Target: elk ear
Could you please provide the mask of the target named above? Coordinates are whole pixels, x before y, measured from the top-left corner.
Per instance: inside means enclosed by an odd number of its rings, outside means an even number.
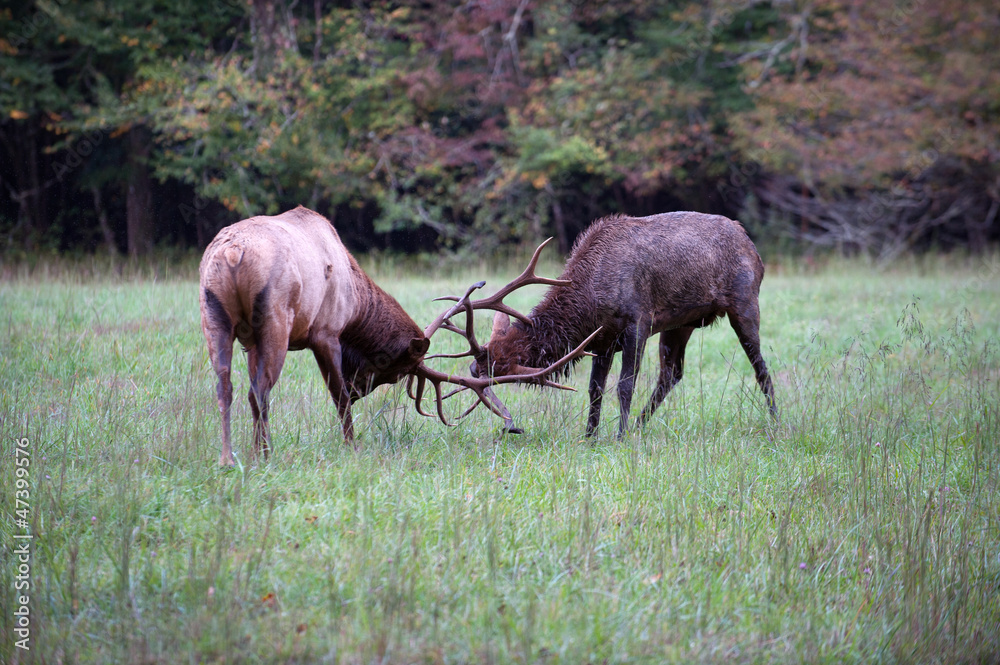
[[[494,317],[492,331],[490,339],[506,335],[511,325],[510,318],[508,315],[502,312],[496,312]]]
[[[429,347],[430,341],[429,339],[422,337],[411,339],[408,350],[409,353],[412,358],[422,358],[426,353]]]

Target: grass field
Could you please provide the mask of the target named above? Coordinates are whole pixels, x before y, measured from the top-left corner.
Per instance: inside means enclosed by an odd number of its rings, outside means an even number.
[[[291,353],[272,399],[273,457],[259,466],[248,459],[251,430],[244,354],[237,354],[233,432],[239,467],[219,470],[220,426],[207,354],[198,324],[197,286],[192,265],[99,276],[100,265],[5,266],[0,284],[0,422],[3,543],[0,656],[4,663],[605,663],[714,662],[997,663],[1000,654],[1000,267],[996,258],[970,261],[936,258],[878,271],[856,262],[769,265],[761,292],[762,338],[783,418],[774,425],[728,322],[695,334],[688,348],[686,375],[643,432],[616,440],[617,400],[606,399],[600,437],[583,439],[588,361],[569,379],[579,393],[498,388],[526,435],[499,437],[497,420],[481,409],[452,429],[416,415],[400,387],[381,390],[354,406],[360,450],[348,449],[311,353]],[[470,270],[432,279],[433,271],[367,263],[368,272],[424,326],[441,308],[427,296],[454,293],[484,276],[493,289],[515,274]],[[632,415],[646,402],[655,378],[655,344],[648,346]],[[29,594],[30,652],[16,647],[20,594]],[[15,592],[21,546],[30,543],[30,589]],[[431,351],[457,350],[460,342],[438,332]],[[24,469],[26,514],[15,501],[19,469]],[[17,517],[27,517],[34,540],[17,539]],[[541,291],[528,289],[513,304],[528,310]]]

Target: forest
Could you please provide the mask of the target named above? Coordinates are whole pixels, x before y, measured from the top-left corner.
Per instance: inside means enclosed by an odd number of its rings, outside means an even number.
[[[882,2],[823,0],[600,1],[590,0],[371,0],[40,0],[8,3],[0,14],[0,253],[9,257],[38,253],[145,255],[159,248],[202,249],[220,227],[254,214],[274,214],[301,204],[329,216],[352,251],[492,253],[554,235],[563,253],[591,219],[618,212],[636,215],[686,209],[738,217],[759,244],[784,252],[832,251],[887,262],[906,253],[958,249],[979,254],[1000,241],[1000,13],[992,0],[898,0]]]

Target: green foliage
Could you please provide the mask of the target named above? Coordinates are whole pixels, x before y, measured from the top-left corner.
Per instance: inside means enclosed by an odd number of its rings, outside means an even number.
[[[367,30],[358,30],[359,17],[343,9],[329,13],[320,29],[335,52],[317,64],[292,51],[285,52],[263,79],[257,75],[252,61],[238,56],[213,56],[207,61],[176,60],[144,67],[139,73],[149,86],[133,97],[134,103],[147,106],[162,149],[155,163],[158,177],[176,179],[190,184],[200,196],[215,200],[242,216],[260,213],[275,213],[291,199],[315,205],[320,198],[336,204],[369,197],[379,202],[393,194],[394,167],[380,151],[384,142],[412,123],[413,109],[406,97],[393,94],[399,72],[396,63],[398,48],[382,37],[392,29],[392,18]]]
[[[553,178],[572,178],[575,173],[596,173],[605,169],[608,158],[606,152],[580,135],[558,136],[550,128],[527,127],[522,129],[514,125],[512,129],[512,144],[518,155],[515,165],[516,171],[523,176],[541,178],[547,181]]]
[[[441,247],[485,248],[523,241],[525,234],[557,234],[564,243],[591,218],[614,211],[648,214],[666,205],[739,215],[748,201],[787,236],[815,240],[818,227],[832,245],[831,218],[856,217],[837,208],[845,197],[859,204],[890,199],[894,210],[925,197],[949,217],[885,220],[898,236],[980,248],[995,237],[995,193],[999,51],[989,2],[945,2],[932,13],[907,3],[853,8],[840,2],[750,2],[738,0],[603,3],[586,1],[454,3],[218,2],[139,0],[45,0],[0,11],[0,145],[6,154],[0,175],[10,185],[0,201],[0,230],[65,247],[96,234],[95,220],[105,215],[120,229],[124,203],[122,188],[137,164],[150,167],[164,196],[199,201],[198,211],[219,210],[202,235],[224,221],[304,204],[328,213],[365,211],[357,233],[404,238],[419,230]],[[157,212],[166,237],[181,224],[175,203]],[[95,131],[107,138],[81,158],[76,145]],[[787,201],[787,190],[796,186],[820,207]],[[127,142],[134,128],[151,137],[151,147]]]

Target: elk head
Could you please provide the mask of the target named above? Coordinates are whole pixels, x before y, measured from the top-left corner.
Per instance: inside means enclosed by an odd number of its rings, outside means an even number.
[[[434,300],[450,300],[456,302],[425,329],[425,338],[429,338],[440,328],[451,331],[464,337],[469,345],[469,351],[456,354],[435,354],[424,359],[472,357],[473,361],[470,367],[471,377],[448,375],[432,369],[421,363],[411,377],[407,387],[419,413],[426,415],[421,408],[422,395],[427,381],[431,382],[435,390],[438,417],[446,424],[450,424],[444,414],[443,400],[464,390],[473,390],[479,399],[459,417],[465,417],[481,403],[504,420],[505,430],[512,433],[519,433],[507,408],[491,389],[492,385],[511,384],[529,384],[566,390],[576,390],[545,378],[558,371],[571,362],[589,354],[584,349],[600,333],[600,327],[568,353],[554,362],[543,368],[526,366],[517,362],[506,362],[500,367],[491,361],[490,345],[516,344],[516,333],[507,316],[514,316],[525,325],[531,325],[530,319],[504,303],[503,298],[522,286],[537,284],[568,286],[570,281],[538,277],[534,272],[540,253],[551,237],[536,249],[526,269],[515,279],[487,298],[473,301],[469,298],[474,291],[485,286],[485,281],[472,284],[463,296],[445,296]],[[480,345],[474,333],[474,314],[475,309],[491,309],[496,311],[490,342],[485,346]],[[465,327],[461,328],[452,322],[451,318],[461,312],[465,313]],[[446,395],[442,395],[442,385],[446,382],[460,386]],[[501,357],[516,358],[516,353]],[[416,392],[411,391],[416,380]]]
[[[367,353],[350,344],[343,344],[342,364],[345,381],[352,404],[370,393],[378,386],[395,383],[411,373],[421,362],[428,349],[430,341],[423,337],[412,337],[400,351],[392,352],[383,349]]]

